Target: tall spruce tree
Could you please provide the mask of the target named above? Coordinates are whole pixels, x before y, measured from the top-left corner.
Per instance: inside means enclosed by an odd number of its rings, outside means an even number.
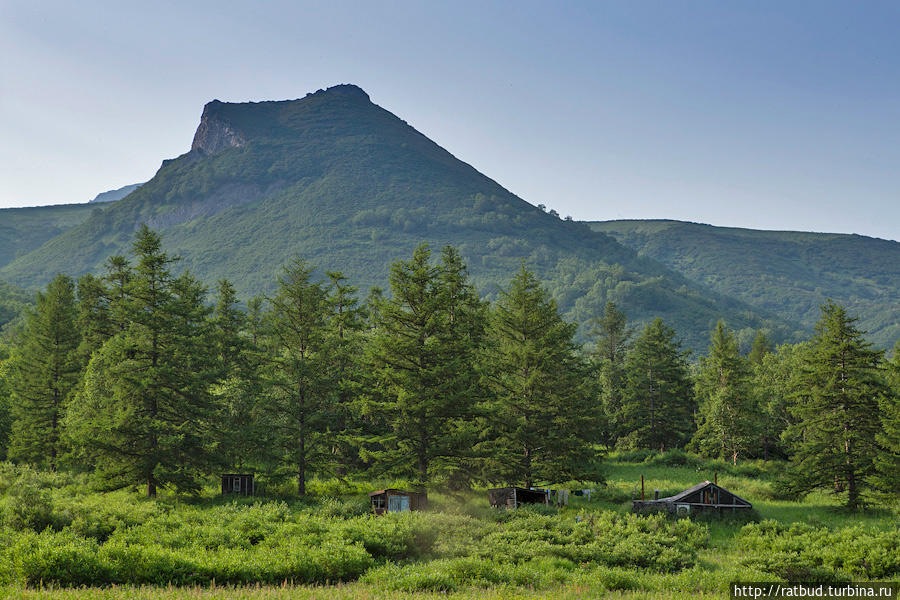
[[[35,307],[27,313],[25,326],[7,366],[12,422],[9,452],[10,457],[56,470],[64,450],[62,427],[70,395],[78,382],[80,367],[76,354],[80,339],[76,325],[75,288],[73,281],[68,276],[58,275],[48,285],[46,292],[38,293]]]
[[[480,393],[477,357],[484,324],[484,308],[468,278],[465,267],[454,249],[445,248],[440,265],[430,265],[430,251],[426,245],[419,245],[410,261],[397,261],[390,267],[391,299],[375,301],[376,321],[369,346],[368,359],[376,388],[371,408],[390,426],[390,434],[384,437],[384,449],[374,455],[385,468],[399,474],[415,478],[417,486],[422,488],[437,475],[459,477],[464,471],[471,446],[465,446],[471,433],[474,405]]]
[[[271,431],[273,461],[283,469],[291,471],[296,477],[298,495],[305,495],[307,478],[313,473],[327,470],[332,464],[330,427],[332,423],[338,387],[333,378],[333,356],[327,334],[330,311],[326,290],[321,282],[313,282],[311,278],[312,268],[298,258],[287,265],[279,280],[279,289],[270,302],[272,306],[268,355],[263,371],[263,381],[268,389],[262,410],[267,426]]]
[[[358,418],[360,410],[358,399],[363,385],[362,365],[363,343],[362,333],[365,322],[365,309],[359,305],[355,286],[349,285],[341,272],[328,272],[329,284],[328,296],[329,312],[326,333],[332,356],[331,370],[336,388],[336,393],[332,426],[332,452],[338,476],[343,476],[352,469],[361,467],[358,452],[358,442],[363,433],[363,427]]]
[[[740,354],[737,340],[733,332],[720,320],[712,333],[708,356],[701,359],[699,372],[695,384],[695,396],[699,404],[698,419],[698,428],[692,439],[692,445],[704,455],[731,460],[735,465],[738,458],[757,446],[759,418],[750,384],[750,371],[748,363]]]
[[[538,483],[554,483],[571,479],[599,481],[603,478],[599,470],[600,455],[595,446],[601,439],[601,413],[595,401],[595,389],[590,382],[588,365],[579,355],[574,339],[576,325],[562,320],[555,302],[523,264],[507,290],[502,292],[492,314],[490,331],[492,342],[489,346],[486,361],[494,398],[488,418],[492,441],[484,446],[488,452],[487,475],[488,480],[531,486]]]
[[[604,419],[603,428],[605,445],[612,447],[623,434],[621,419],[622,411],[622,396],[625,380],[625,358],[631,345],[634,330],[627,325],[626,315],[618,309],[615,303],[611,301],[606,304],[602,316],[595,321],[592,333],[595,339],[594,363],[599,382],[600,398]]]
[[[686,361],[687,353],[681,349],[674,330],[665,325],[658,317],[644,329],[627,355],[625,364],[626,380],[623,397],[621,421],[624,434],[616,445],[621,448],[648,448],[662,451],[682,446],[689,440],[694,428],[693,415],[695,405],[691,388]]]
[[[262,387],[259,375],[260,355],[252,336],[247,331],[248,316],[239,308],[235,290],[228,280],[220,280],[217,284],[216,304],[212,318],[212,338],[214,345],[210,350],[214,352],[218,374],[211,390],[218,414],[215,429],[218,436],[218,454],[223,464],[237,472],[260,462],[267,439],[267,426],[257,413],[257,402],[262,393]]]
[[[800,366],[792,399],[791,413],[798,420],[784,432],[793,452],[787,487],[798,492],[807,492],[815,488],[829,487],[842,498],[847,508],[856,509],[863,504],[865,495],[872,487],[871,479],[876,470],[876,459],[885,451],[878,442],[882,430],[880,403],[891,394],[879,369],[882,353],[871,348],[855,325],[856,319],[850,317],[842,306],[829,301],[822,308],[822,316],[815,328],[816,333]]]
[[[208,315],[211,310],[204,305],[205,289],[187,274],[174,278],[169,269],[176,260],[162,250],[160,236],[142,225],[132,247],[138,263],[111,307],[122,329],[94,353],[85,374],[84,385],[73,402],[66,421],[71,440],[96,464],[96,475],[110,489],[144,482],[148,496],[155,496],[159,487],[173,487],[180,491],[198,492],[202,476],[210,470],[214,441],[211,437],[212,403],[209,390],[217,375]],[[126,265],[120,265],[122,272],[127,272]]]

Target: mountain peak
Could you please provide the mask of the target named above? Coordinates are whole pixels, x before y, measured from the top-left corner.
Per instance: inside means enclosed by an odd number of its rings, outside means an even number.
[[[308,96],[313,95],[338,96],[348,98],[355,98],[369,102],[371,101],[369,95],[361,88],[353,84],[340,84],[321,90],[319,90],[313,94],[308,94]]]
[[[255,137],[259,132],[254,133],[261,123],[273,124],[278,122],[278,111],[306,105],[311,101],[318,104],[371,105],[370,96],[363,90],[354,84],[340,84],[308,94],[302,99],[291,100],[237,103],[223,102],[217,99],[211,101],[204,106],[203,112],[191,146],[191,151],[198,151],[202,155],[212,155],[228,148],[241,147],[245,145],[250,137]]]
[[[242,147],[246,142],[246,136],[234,127],[230,121],[223,113],[224,103],[218,100],[213,100],[205,105],[201,118],[201,121],[195,133],[191,147],[191,151],[199,151],[203,154],[210,155],[231,147]]]

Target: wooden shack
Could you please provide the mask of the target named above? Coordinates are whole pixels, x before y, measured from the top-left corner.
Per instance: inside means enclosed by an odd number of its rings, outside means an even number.
[[[490,505],[494,508],[517,508],[523,504],[549,504],[549,496],[546,490],[534,490],[526,488],[514,487],[507,487],[488,490]]]
[[[234,494],[246,496],[255,495],[255,483],[253,474],[223,474],[221,482],[221,492],[223,495],[228,494]]]
[[[752,509],[751,503],[722,487],[709,481],[705,481],[672,496],[650,500],[633,500],[632,512],[638,513],[655,512],[666,512],[679,515],[688,515],[707,512],[719,512],[717,513],[744,511]]]
[[[392,489],[384,489],[375,491],[369,493],[370,501],[373,512],[380,515],[389,512],[398,512],[422,510],[427,508],[427,492],[415,492]]]

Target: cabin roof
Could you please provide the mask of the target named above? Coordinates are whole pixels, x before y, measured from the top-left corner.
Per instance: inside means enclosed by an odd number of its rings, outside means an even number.
[[[707,480],[689,488],[675,495],[651,501],[652,502],[672,502],[676,503],[681,501],[693,494],[707,487],[719,489],[731,495],[734,499],[750,506],[750,502],[740,497],[729,490]]]
[[[424,494],[424,492],[415,492],[402,490],[398,489],[389,488],[385,489],[373,491],[368,494],[370,497],[383,494],[396,494],[409,495]]]

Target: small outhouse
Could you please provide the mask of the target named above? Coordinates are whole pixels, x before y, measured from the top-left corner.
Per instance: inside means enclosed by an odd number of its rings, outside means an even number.
[[[377,514],[383,514],[387,512],[398,512],[422,510],[427,509],[427,493],[423,492],[414,492],[395,489],[384,489],[371,492],[369,494],[372,510]]]
[[[234,494],[246,496],[250,496],[255,495],[255,483],[253,474],[222,474],[221,492],[223,495],[228,494]]]

